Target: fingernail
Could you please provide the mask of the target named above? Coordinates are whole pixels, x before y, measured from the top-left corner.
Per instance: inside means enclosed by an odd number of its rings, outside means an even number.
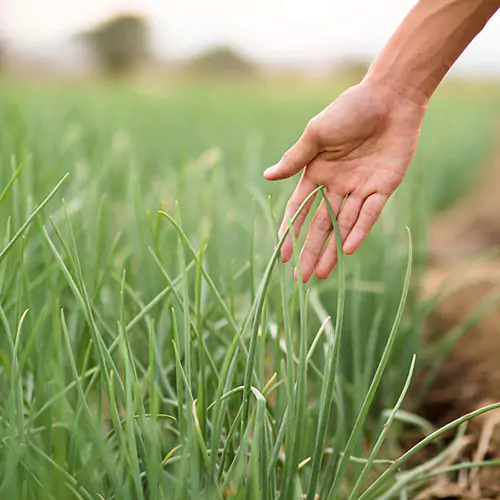
[[[278,164],[276,164],[267,168],[264,172],[264,176],[272,174],[276,169],[277,165]]]

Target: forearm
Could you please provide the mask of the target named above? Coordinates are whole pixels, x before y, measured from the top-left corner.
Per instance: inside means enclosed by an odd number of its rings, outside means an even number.
[[[500,7],[500,0],[420,0],[404,20],[371,66],[365,78],[366,82],[384,86],[417,102],[426,102],[459,56],[492,16]]]

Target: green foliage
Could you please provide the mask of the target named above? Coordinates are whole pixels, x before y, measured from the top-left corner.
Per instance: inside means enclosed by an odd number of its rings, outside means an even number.
[[[145,19],[137,15],[128,15],[124,14],[109,20],[96,27],[92,30],[81,34],[80,36],[90,48],[104,70],[110,73],[120,74],[131,71],[141,62],[148,57],[150,52],[148,27]]]
[[[48,89],[3,86],[0,95],[0,220],[4,229],[0,254],[0,471],[0,497],[16,499],[115,499],[307,498],[378,499],[413,491],[454,449],[444,448],[432,463],[412,469],[407,460],[443,433],[440,429],[404,454],[399,445],[399,411],[413,375],[423,316],[409,279],[421,271],[427,212],[422,205],[438,206],[442,192],[463,189],[438,179],[463,175],[486,147],[488,103],[437,101],[427,121],[428,128],[414,168],[420,169],[394,198],[378,227],[357,256],[342,258],[332,279],[307,285],[293,282],[291,270],[277,263],[276,221],[293,183],[267,185],[260,174],[294,139],[309,116],[320,110],[331,95],[331,89],[302,91],[249,87],[184,86],[165,95],[138,92],[125,87]],[[467,153],[457,159],[458,138],[468,132]],[[404,226],[411,225],[414,251],[412,258]],[[456,117],[447,129],[440,130],[442,115]],[[468,419],[469,415],[447,427],[452,430]],[[440,131],[439,149],[433,138]],[[441,188],[429,189],[437,179]]]

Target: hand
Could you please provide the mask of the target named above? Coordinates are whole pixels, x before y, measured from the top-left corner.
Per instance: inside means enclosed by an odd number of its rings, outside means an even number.
[[[319,185],[325,186],[327,197],[337,218],[345,254],[352,254],[358,249],[377,220],[389,197],[401,183],[413,157],[417,146],[421,124],[426,107],[426,102],[419,102],[406,99],[396,92],[366,83],[362,83],[347,91],[310,121],[303,134],[295,145],[285,153],[279,163],[265,171],[264,175],[267,180],[282,180],[304,170],[294,192],[288,202],[280,231],[280,237],[287,227],[291,218],[308,195]],[[318,278],[325,279],[331,274],[337,262],[336,242],[328,209],[323,199],[310,225],[310,229],[300,255],[300,271],[304,282],[308,281],[314,271]],[[297,238],[314,200],[311,200],[298,217],[292,227]],[[291,235],[286,238],[281,251],[284,263],[290,259],[293,251]]]

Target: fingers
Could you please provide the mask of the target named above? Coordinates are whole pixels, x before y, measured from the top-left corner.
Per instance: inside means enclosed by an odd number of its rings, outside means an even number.
[[[347,199],[342,208],[338,217],[338,224],[342,242],[344,242],[356,223],[357,219],[363,204],[363,198],[355,195],[350,195]],[[319,261],[315,269],[316,276],[320,279],[325,279],[329,277],[338,262],[336,238],[333,231],[331,237],[321,256]]]
[[[311,125],[308,126],[300,138],[283,156],[277,164],[267,169],[264,173],[264,177],[268,180],[280,180],[290,177],[298,172],[316,157],[319,151],[315,133]]]
[[[387,201],[388,196],[376,193],[369,196],[365,201],[362,207],[357,221],[347,238],[343,246],[344,253],[349,255],[355,252],[360,246],[378,219]]]
[[[290,198],[287,204],[284,217],[279,232],[279,237],[281,237],[287,228],[291,219],[295,214],[308,195],[316,188],[316,185],[308,178],[303,174],[294,192]],[[298,237],[304,222],[314,201],[315,197],[312,197],[311,199],[299,214],[293,225],[293,230],[296,238]],[[281,253],[283,262],[288,262],[292,256],[293,250],[293,245],[290,233],[286,238],[281,250]]]
[[[326,241],[332,230],[332,224],[328,207],[323,199],[312,221],[309,232],[300,255],[300,270],[304,283],[309,280],[317,264]],[[344,197],[334,193],[326,193],[335,214],[338,214]]]
[[[339,231],[343,242],[343,252],[349,255],[355,252],[360,246],[378,219],[387,201],[388,196],[376,193],[364,199],[355,195],[349,196],[341,210],[343,197],[335,193],[327,193],[334,214],[338,214]],[[300,256],[300,271],[303,282],[307,282],[314,271],[318,279],[327,279],[337,263],[336,241],[328,207],[323,199],[312,221],[308,235]],[[296,192],[304,191],[302,200],[316,187],[304,176],[299,185]],[[291,238],[287,238],[287,246],[283,248],[285,262],[289,260],[293,250]],[[294,233],[298,236],[307,214],[305,213],[297,220],[298,224],[294,229]],[[295,273],[296,280],[300,273],[297,269]],[[308,212],[312,202],[306,207]],[[332,235],[326,246],[325,245],[330,235]]]

